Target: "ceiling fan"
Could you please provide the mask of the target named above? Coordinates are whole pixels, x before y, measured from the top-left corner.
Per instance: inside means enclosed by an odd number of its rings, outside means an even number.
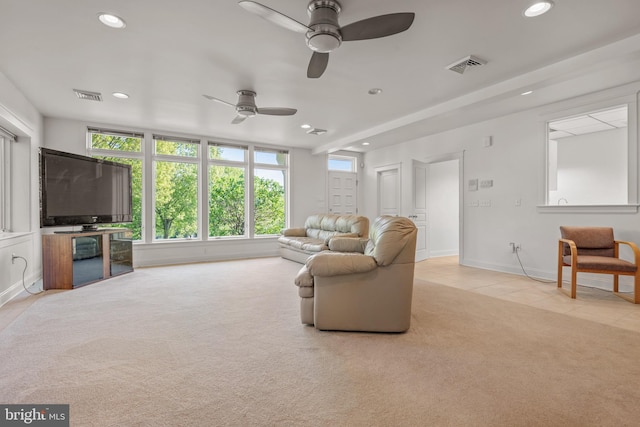
[[[287,116],[294,115],[298,110],[290,108],[268,107],[258,108],[255,103],[256,92],[248,90],[237,90],[238,100],[237,104],[233,104],[206,94],[203,97],[235,108],[237,115],[231,122],[233,124],[238,124],[244,121],[246,118],[253,117],[258,114],[266,115]]]
[[[406,30],[412,25],[415,15],[414,13],[396,13],[377,16],[359,21],[340,27],[338,20],[342,8],[336,0],[311,0],[307,8],[310,18],[309,25],[303,24],[275,10],[254,1],[242,0],[238,4],[248,11],[289,30],[305,34],[308,47],[314,51],[307,69],[307,78],[318,78],[323,74],[327,66],[329,58],[329,53],[339,47],[343,41],[351,41],[364,40],[384,37],[396,34]]]

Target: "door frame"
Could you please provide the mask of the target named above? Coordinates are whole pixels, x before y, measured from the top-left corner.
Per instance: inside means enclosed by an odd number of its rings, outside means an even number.
[[[432,156],[420,159],[414,159],[419,162],[427,164],[432,164],[454,160],[458,160],[458,172],[459,188],[458,193],[459,225],[458,260],[459,264],[463,264],[464,258],[464,197],[465,193],[464,191],[465,187],[464,182],[464,150],[462,151],[443,154],[442,155]]]
[[[376,178],[376,195],[377,201],[376,212],[376,216],[380,216],[381,214],[380,204],[382,199],[380,195],[380,177],[383,172],[388,172],[396,169],[398,178],[397,183],[397,188],[396,188],[398,211],[397,216],[401,216],[402,208],[403,210],[402,201],[402,163],[395,163],[387,165],[378,167],[375,168]]]

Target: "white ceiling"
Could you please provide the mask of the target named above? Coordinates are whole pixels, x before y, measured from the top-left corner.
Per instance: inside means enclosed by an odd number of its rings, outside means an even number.
[[[416,12],[415,22],[408,31],[381,39],[345,43],[331,54],[327,70],[320,79],[306,79],[306,70],[311,53],[301,35],[277,26],[239,7],[236,0],[27,0],[0,0],[0,69],[45,117],[61,117],[140,130],[148,129],[214,138],[310,148],[317,152],[347,149],[362,151],[405,140],[611,86],[606,74],[615,68],[617,84],[640,79],[640,0],[558,0],[550,13],[533,19],[521,16],[526,0],[342,0],[341,26],[376,15],[397,12]],[[203,98],[204,93],[235,104],[237,89],[255,90],[257,107],[295,107],[299,113],[291,117],[258,116],[236,126],[230,123],[235,116],[233,108]],[[264,4],[305,24],[308,20],[305,0],[259,0]],[[468,68],[462,75],[444,68],[469,54],[487,61],[486,65]],[[124,31],[107,28],[97,20],[98,11],[119,14],[128,23]],[[103,102],[79,100],[73,88],[103,93]],[[323,135],[308,135],[300,127],[304,122],[329,131]],[[114,90],[130,94],[128,101],[111,97]],[[383,88],[382,95],[372,96],[367,93],[370,88]],[[528,89],[535,90],[530,96],[519,96]],[[361,145],[364,140],[372,142],[368,148]]]

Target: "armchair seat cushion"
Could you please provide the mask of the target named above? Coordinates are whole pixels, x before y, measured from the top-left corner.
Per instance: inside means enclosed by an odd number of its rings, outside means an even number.
[[[637,266],[632,263],[622,259],[603,256],[582,255],[578,255],[577,260],[578,268],[582,270],[601,270],[612,271],[634,272],[637,270]],[[571,255],[567,255],[563,257],[563,262],[567,265],[571,265]]]

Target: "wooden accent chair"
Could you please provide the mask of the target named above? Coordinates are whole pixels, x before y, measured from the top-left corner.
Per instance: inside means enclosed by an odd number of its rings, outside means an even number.
[[[576,299],[577,272],[609,274],[613,275],[613,293],[635,304],[640,304],[640,254],[640,250],[633,242],[614,240],[613,229],[608,227],[580,227],[560,226],[561,236],[558,243],[558,273],[557,288],[568,294],[562,287],[562,271],[565,266],[571,266],[571,288],[570,297]],[[619,275],[634,276],[634,292],[633,297],[618,293],[618,281]],[[632,249],[634,256],[634,263],[619,258],[619,244],[627,245]]]

